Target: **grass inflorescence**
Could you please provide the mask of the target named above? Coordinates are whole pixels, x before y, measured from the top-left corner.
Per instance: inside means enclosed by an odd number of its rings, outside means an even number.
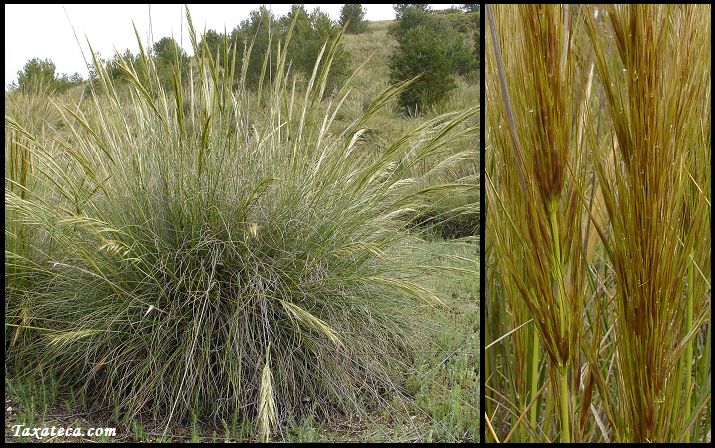
[[[490,105],[488,137],[488,243],[494,269],[487,283],[487,416],[492,439],[528,441],[691,441],[709,439],[710,181],[710,18],[704,7],[651,5],[595,7],[549,6],[496,6],[487,39],[487,100]]]

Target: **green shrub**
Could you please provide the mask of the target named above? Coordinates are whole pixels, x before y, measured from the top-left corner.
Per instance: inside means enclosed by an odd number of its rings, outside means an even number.
[[[435,32],[422,26],[407,32],[399,42],[399,46],[395,54],[391,56],[389,61],[391,82],[396,83],[422,75],[418,79],[404,90],[399,97],[399,106],[405,111],[417,112],[448,98],[449,93],[457,87],[456,83],[450,75],[454,70],[451,61],[446,57],[444,45]]]
[[[478,66],[478,58],[476,57],[469,40],[465,40],[464,36],[451,27],[445,27],[439,31],[439,37],[443,44],[446,58],[450,61],[455,73],[464,76],[477,70]]]
[[[399,46],[391,61],[391,80],[404,80],[423,72],[432,74],[429,80],[423,80],[412,86],[411,91],[403,94],[400,104],[401,108],[412,110],[430,106],[446,98],[449,91],[457,86],[449,75],[456,74],[464,76],[474,73],[479,67],[479,54],[472,49],[471,42],[467,41],[462,34],[477,28],[473,19],[479,20],[479,13],[458,13],[440,14],[432,13],[414,5],[407,5],[399,10],[399,18],[390,27],[388,33],[398,41]],[[422,59],[425,54],[429,55],[429,60]],[[436,51],[441,51],[443,55],[438,57]],[[414,31],[422,27],[420,32]]]
[[[434,16],[435,27],[440,28],[446,26],[452,28],[458,32],[464,34],[478,29],[479,23],[479,13],[470,13],[466,14],[462,12],[452,13],[444,15],[438,15]]]

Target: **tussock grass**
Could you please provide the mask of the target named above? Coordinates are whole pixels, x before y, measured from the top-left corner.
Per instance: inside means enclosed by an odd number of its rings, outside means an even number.
[[[57,107],[68,133],[55,135],[56,148],[37,138],[35,130],[6,115],[6,132],[25,138],[36,169],[31,187],[6,174],[6,218],[33,231],[22,234],[6,229],[6,341],[10,339],[6,363],[17,375],[31,378],[51,366],[63,385],[82,386],[92,402],[112,405],[126,417],[149,416],[166,428],[200,414],[218,422],[230,420],[237,410],[267,441],[292,420],[311,414],[326,420],[343,411],[360,411],[364,399],[384,402],[383,393],[404,394],[400,379],[415,349],[430,347],[430,315],[446,306],[437,295],[414,281],[425,269],[401,263],[393,254],[412,238],[404,229],[408,217],[425,205],[424,177],[406,177],[425,161],[444,167],[456,160],[451,146],[476,130],[467,124],[479,108],[433,118],[402,134],[375,157],[364,155],[361,136],[369,119],[407,85],[392,86],[378,95],[351,126],[337,130],[331,125],[348,91],[346,87],[318,108],[337,41],[323,50],[324,71],[315,70],[305,92],[299,94],[289,82],[278,82],[251,94],[244,85],[232,92],[232,76],[219,70],[212,56],[198,47],[193,27],[190,38],[200,60],[189,79],[175,77],[173,92],[165,92],[158,81],[143,85],[133,67],[124,61],[122,69],[130,80],[129,90],[118,92],[102,69],[99,74],[106,97],[93,95],[90,108]],[[285,55],[278,51],[276,80],[287,78]],[[453,185],[431,186],[428,191],[448,191]]]
[[[494,7],[494,20],[487,35],[487,100],[490,107],[488,137],[488,245],[494,267],[487,292],[487,417],[493,439],[588,441],[661,441],[704,440],[709,434],[709,358],[710,258],[709,216],[710,210],[710,15],[703,7],[658,5],[597,8],[591,7]],[[498,47],[503,57],[494,57]]]

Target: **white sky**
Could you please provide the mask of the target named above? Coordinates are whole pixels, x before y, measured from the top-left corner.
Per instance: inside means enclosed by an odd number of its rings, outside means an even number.
[[[78,39],[89,62],[91,58],[86,38],[105,60],[111,58],[117,50],[122,53],[128,48],[136,55],[139,49],[132,24],[133,20],[145,47],[149,30],[149,5],[11,5],[5,4],[5,86],[17,80],[17,74],[31,58],[50,59],[56,64],[56,74],[66,74],[70,76],[77,72],[86,80],[88,72],[78,45]],[[211,28],[220,33],[226,29],[229,33],[254,10],[258,9],[260,5],[221,5],[189,4],[189,9],[197,35]],[[193,55],[183,5],[172,5],[151,5],[151,22],[154,42],[173,35],[188,54]],[[395,15],[392,4],[378,5],[369,4],[362,7],[367,10],[365,19],[374,21],[394,19]],[[342,4],[306,4],[305,8],[310,14],[317,6],[333,20],[338,21]],[[290,9],[289,4],[267,5],[276,17],[284,16]],[[430,5],[434,8],[445,8],[440,5]],[[181,31],[183,23],[183,46]]]

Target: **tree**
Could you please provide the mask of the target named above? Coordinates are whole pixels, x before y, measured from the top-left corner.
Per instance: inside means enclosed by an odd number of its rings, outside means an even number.
[[[84,82],[82,76],[77,72],[75,72],[69,79],[70,82],[74,85],[78,85]]]
[[[179,75],[185,80],[189,74],[189,58],[186,52],[180,48],[174,38],[164,37],[154,44],[153,49],[157,74],[161,83],[165,90],[173,90],[173,77],[175,71],[177,78]]]
[[[481,43],[480,34],[481,29],[478,26],[474,34],[474,42],[475,58],[477,62],[477,68],[481,67],[479,63],[481,59],[480,48]]]
[[[83,83],[82,76],[76,73],[69,77],[65,74],[57,74],[55,64],[49,59],[42,60],[35,58],[26,63],[22,71],[18,71],[18,84],[12,83],[9,87],[12,89],[19,89],[26,93],[35,93],[46,92],[56,94],[62,94],[70,88]]]
[[[422,75],[400,94],[398,102],[401,108],[407,112],[419,112],[430,106],[440,102],[448,98],[450,92],[457,87],[456,83],[450,75],[454,69],[450,61],[445,54],[444,44],[435,31],[421,26],[415,29],[407,31],[404,37],[399,40],[399,45],[395,53],[389,58],[390,80],[392,84]]]
[[[476,12],[480,12],[480,4],[460,4],[461,8],[465,13]]]
[[[330,48],[339,33],[340,29],[337,24],[332,21],[327,14],[316,8],[309,15],[302,5],[294,5],[289,13],[280,19],[284,33],[281,40],[285,41],[289,27],[296,15],[297,17],[290,43],[287,49],[287,60],[292,62],[291,70],[302,74],[307,80],[311,77],[318,57],[323,45],[327,45],[317,71],[319,77],[321,73]],[[350,75],[350,53],[341,43],[337,49],[328,74],[324,97],[336,91]]]
[[[83,83],[82,77],[79,73],[75,72],[76,73],[69,77],[64,73],[57,77],[56,78],[53,84],[55,93],[59,93],[63,93],[75,86],[80,85]]]
[[[434,20],[428,9],[423,8],[427,5],[395,5],[398,19],[394,23],[389,26],[388,34],[394,37],[398,41],[402,39],[409,30],[413,30],[420,26],[428,28],[434,29]],[[398,10],[397,6],[404,7]]]
[[[340,23],[341,27],[348,23],[349,23],[345,33],[352,34],[360,34],[367,31],[367,22],[364,18],[367,11],[362,8],[361,4],[345,4],[341,10]]]
[[[95,87],[99,84],[95,83],[100,79],[98,66],[94,62],[94,57],[98,61],[98,65],[105,68],[107,61],[101,57],[101,53],[98,51],[96,51],[89,67],[89,79],[90,83],[94,83]]]
[[[204,51],[204,42],[214,62],[218,56],[219,62],[222,67],[226,67],[226,62],[221,59],[224,52],[224,36],[212,29],[209,29],[202,38],[198,46],[200,51]]]
[[[56,65],[49,59],[41,60],[38,58],[34,58],[26,63],[22,71],[17,71],[18,79],[18,88],[24,92],[34,92],[42,86],[46,88],[53,88],[54,86]]]
[[[246,77],[246,85],[256,89],[260,80],[266,54],[270,51],[271,55],[266,68],[266,75],[263,85],[272,83],[276,68],[275,55],[278,47],[277,22],[272,12],[263,5],[257,10],[251,11],[248,18],[232,31],[231,42],[246,42],[247,47],[253,45],[249,58]],[[235,74],[240,77],[243,57],[237,53]]]
[[[426,4],[393,4],[393,8],[396,13],[396,20],[401,20],[404,12],[407,8],[411,7],[425,14],[431,11],[431,8]]]
[[[463,11],[453,5],[451,7],[439,10],[436,10],[432,11],[433,14],[446,15],[458,13],[463,13]]]
[[[115,85],[121,85],[127,83],[127,75],[121,67],[121,60],[123,59],[125,64],[132,66],[137,65],[138,60],[138,56],[134,56],[128,48],[123,54],[117,54],[110,60],[106,62],[105,69],[109,77]],[[138,70],[140,76],[144,75],[144,79],[146,80],[146,73],[141,70]]]

